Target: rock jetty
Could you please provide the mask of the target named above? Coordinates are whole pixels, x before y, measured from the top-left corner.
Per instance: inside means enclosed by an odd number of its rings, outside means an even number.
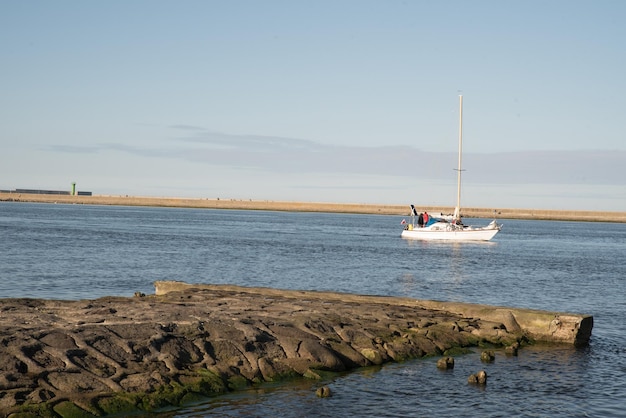
[[[535,341],[551,341],[581,345],[588,343],[593,322],[592,316],[462,304],[455,304],[399,298],[216,285],[192,285],[179,282],[157,282],[155,295],[137,294],[132,298],[108,297],[92,300],[70,301],[30,299],[0,299],[0,416],[46,416],[51,417],[96,416],[155,410],[246,387],[252,384],[295,377],[318,379],[324,371],[343,371],[360,367],[433,355],[445,355],[478,346],[504,346]]]

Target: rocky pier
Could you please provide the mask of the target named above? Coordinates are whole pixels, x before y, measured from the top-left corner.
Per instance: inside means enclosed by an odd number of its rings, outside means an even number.
[[[427,356],[448,355],[475,347],[515,347],[537,342],[582,345],[588,344],[594,320],[588,315],[387,297],[218,285],[190,284],[179,282],[155,282],[155,295],[137,294],[133,297],[107,297],[94,300],[69,301],[30,299],[0,299],[0,416],[39,417],[103,416],[142,411],[153,411],[265,382],[297,377],[316,379],[325,371],[334,372]]]

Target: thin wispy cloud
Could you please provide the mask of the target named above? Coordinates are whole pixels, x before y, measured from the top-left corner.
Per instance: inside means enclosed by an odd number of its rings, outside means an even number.
[[[139,146],[113,142],[87,146],[52,145],[49,149],[61,153],[77,153],[92,154],[107,151],[113,151],[146,158],[172,159],[207,165],[250,169],[276,173],[323,173],[377,175],[405,177],[420,180],[455,180],[456,174],[457,154],[452,152],[448,153],[430,152],[407,146],[381,146],[377,147],[337,146],[304,139],[242,134],[231,134],[211,131],[200,127],[189,127],[185,125],[174,125],[175,130],[193,133],[164,141]],[[583,151],[532,151],[501,153],[468,153],[463,158],[464,182],[487,184],[598,184],[617,185],[622,183],[621,169],[626,163],[626,151],[587,150]]]
[[[323,146],[314,141],[301,139],[259,135],[237,134],[230,134],[196,128],[193,136],[176,138],[176,141],[200,144],[222,148],[244,149],[248,151],[253,150],[264,152],[269,152],[277,150],[317,151],[324,148],[328,148],[328,146]]]
[[[532,151],[486,154],[469,154],[464,157],[464,166],[469,170],[465,175],[479,182],[490,183],[547,184],[599,184],[616,185],[623,184],[622,168],[626,163],[626,151],[586,150],[579,151]]]
[[[170,127],[171,129],[187,131],[204,131],[205,129],[201,127],[190,125],[180,124],[176,124],[178,125],[171,125]]]
[[[42,148],[45,150],[48,150],[54,152],[60,153],[75,154],[91,154],[96,153],[102,148],[99,146],[86,146],[66,145],[59,144],[55,145],[50,145]]]

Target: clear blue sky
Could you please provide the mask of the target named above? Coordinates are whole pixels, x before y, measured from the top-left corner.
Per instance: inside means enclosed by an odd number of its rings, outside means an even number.
[[[464,164],[462,205],[471,207],[606,210],[626,211],[626,138],[624,134],[626,83],[626,1],[343,1],[166,1],[0,1],[0,189],[28,188],[69,189],[71,182],[96,194],[429,205],[454,205],[456,197],[456,155],[458,132],[458,94],[464,95]]]

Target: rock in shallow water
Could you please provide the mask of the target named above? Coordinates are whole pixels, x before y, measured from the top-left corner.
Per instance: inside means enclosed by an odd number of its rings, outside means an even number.
[[[454,358],[450,357],[443,357],[437,361],[437,368],[444,370],[453,369],[454,367]]]
[[[319,388],[316,390],[316,395],[321,398],[324,398],[332,396],[332,393],[329,387],[328,386],[324,386]]]
[[[487,373],[483,370],[479,371],[479,372],[472,374],[468,377],[468,383],[472,384],[485,385],[487,382]]]

